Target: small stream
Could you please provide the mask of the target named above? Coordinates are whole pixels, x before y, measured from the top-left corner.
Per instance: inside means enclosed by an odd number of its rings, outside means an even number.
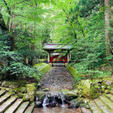
[[[68,103],[66,102],[65,95],[64,95],[61,93],[47,93],[44,97],[44,99],[43,100],[39,100],[37,96],[36,99],[35,103],[36,105],[36,106],[33,113],[80,113],[76,111],[78,110],[74,108],[75,109],[70,109]]]
[[[57,107],[49,108],[46,107],[42,108],[35,108],[33,113],[80,113],[78,112],[77,111],[76,109],[70,109],[67,107],[63,108],[61,107]]]

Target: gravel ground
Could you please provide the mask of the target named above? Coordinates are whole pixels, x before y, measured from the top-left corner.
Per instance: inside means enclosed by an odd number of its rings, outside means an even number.
[[[39,89],[43,89],[48,88],[52,91],[53,90],[54,91],[55,90],[68,89],[72,89],[74,84],[74,78],[72,76],[65,67],[52,67],[52,69],[42,78],[40,82],[41,84],[41,88]]]

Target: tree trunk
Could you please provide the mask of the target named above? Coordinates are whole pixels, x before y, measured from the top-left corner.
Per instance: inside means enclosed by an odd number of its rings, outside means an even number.
[[[0,28],[2,32],[7,32],[8,30],[8,28],[7,28],[3,19],[3,17],[1,13],[0,14]]]
[[[109,20],[110,15],[110,11],[109,0],[105,0],[104,2],[105,6],[105,31],[106,45],[106,56],[109,56],[111,54],[110,41],[110,18]]]

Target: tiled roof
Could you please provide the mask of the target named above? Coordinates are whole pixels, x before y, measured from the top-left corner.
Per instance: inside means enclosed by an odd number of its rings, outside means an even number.
[[[43,48],[46,50],[54,50],[59,49],[68,50],[72,49],[72,46],[71,45],[67,45],[57,44],[45,44]]]

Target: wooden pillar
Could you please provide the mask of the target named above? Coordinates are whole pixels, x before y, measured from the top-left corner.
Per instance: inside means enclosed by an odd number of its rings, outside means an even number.
[[[68,50],[67,57],[67,63],[69,63],[69,52]]]
[[[48,63],[50,63],[50,52],[48,52]]]
[[[69,54],[68,52],[68,64],[70,60]]]
[[[28,64],[29,62],[29,60],[26,56],[25,58],[25,64]]]
[[[70,61],[71,59],[71,52],[70,54]]]

